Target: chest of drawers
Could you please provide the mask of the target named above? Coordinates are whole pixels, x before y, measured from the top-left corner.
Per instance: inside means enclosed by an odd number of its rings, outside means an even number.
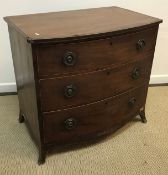
[[[39,150],[39,164],[44,163],[47,151],[58,145],[66,145],[75,143],[84,142],[95,139],[113,132],[122,126],[134,117],[140,115],[142,122],[146,122],[145,113],[145,104],[148,86],[153,59],[157,35],[159,24],[162,20],[117,7],[110,7],[106,8],[102,8],[64,12],[59,12],[5,17],[8,26],[14,67],[20,108],[19,122],[25,122],[33,139],[37,145]]]

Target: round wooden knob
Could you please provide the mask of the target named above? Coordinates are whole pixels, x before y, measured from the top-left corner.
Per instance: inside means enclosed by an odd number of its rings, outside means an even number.
[[[137,50],[143,50],[146,44],[145,40],[143,39],[142,39],[138,41],[137,44]]]
[[[66,52],[63,57],[62,60],[63,64],[66,66],[74,66],[76,64],[77,58],[76,54],[72,52]]]
[[[67,98],[73,98],[71,97],[75,96],[77,88],[75,85],[71,84],[69,85],[67,85],[64,89],[64,96]]]
[[[138,79],[139,79],[141,75],[141,72],[139,67],[135,67],[132,72],[131,77],[132,75],[132,79],[135,79],[133,80]]]
[[[64,121],[64,125],[67,130],[71,130],[75,128],[77,124],[77,123],[76,119],[72,118],[69,118]]]
[[[131,107],[135,105],[136,101],[136,99],[134,97],[130,99],[128,103],[129,106]]]

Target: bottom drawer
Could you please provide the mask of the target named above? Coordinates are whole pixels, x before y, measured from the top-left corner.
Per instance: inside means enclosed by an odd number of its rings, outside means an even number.
[[[56,112],[44,113],[43,116],[44,138],[44,142],[47,143],[55,142],[56,143],[68,143],[80,141],[84,141],[84,140],[105,134],[109,131],[113,130],[122,123],[128,120],[137,115],[141,107],[144,107],[146,98],[147,90],[147,86],[143,86],[117,96],[100,101],[90,104],[82,106],[71,108],[65,110],[61,110]]]

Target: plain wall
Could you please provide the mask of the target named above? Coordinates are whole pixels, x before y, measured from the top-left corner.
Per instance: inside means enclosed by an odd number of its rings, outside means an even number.
[[[87,0],[83,1],[75,0],[66,0],[56,1],[50,0],[44,1],[36,0],[6,0],[1,3],[0,10],[0,40],[1,38],[0,46],[0,92],[7,92],[16,91],[16,88],[14,72],[11,53],[8,32],[7,24],[4,22],[3,17],[6,16],[26,14],[44,12],[57,11],[61,11],[77,9],[93,8],[97,7],[114,6],[112,5],[118,6],[129,9],[146,14],[163,19],[165,21],[160,26],[157,45],[156,50],[150,83],[168,83],[168,62],[167,55],[168,45],[167,47],[168,39],[168,0],[135,0],[137,1],[129,0]]]

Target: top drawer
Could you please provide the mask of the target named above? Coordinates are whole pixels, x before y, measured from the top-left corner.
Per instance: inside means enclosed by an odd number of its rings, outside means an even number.
[[[155,46],[155,43],[157,35],[157,27],[149,29],[147,29],[139,32],[128,34],[113,37],[104,39],[74,43],[60,44],[39,46],[37,52],[37,56],[39,76],[44,78],[45,77],[53,75],[70,74],[74,74],[79,72],[92,71],[101,69],[110,66],[128,62],[132,60],[139,59],[146,53],[149,51],[154,50]]]

